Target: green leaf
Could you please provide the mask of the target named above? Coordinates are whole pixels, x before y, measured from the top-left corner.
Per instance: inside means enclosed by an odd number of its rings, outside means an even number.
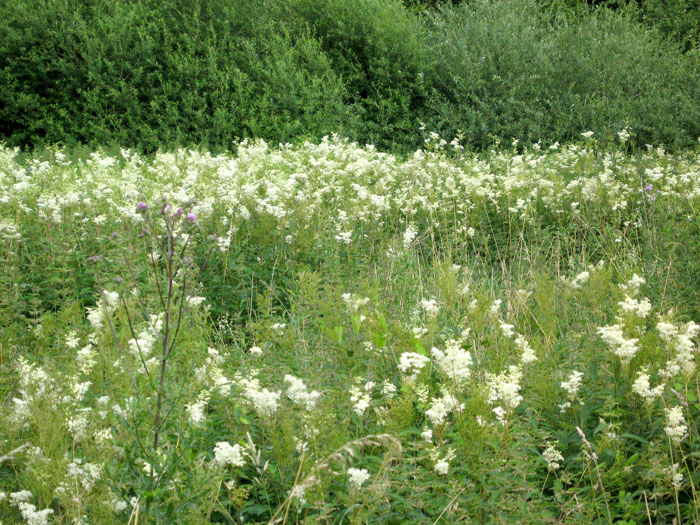
[[[428,357],[428,355],[427,351],[423,345],[417,340],[414,341],[414,346],[415,352],[421,355]]]
[[[641,443],[645,444],[649,444],[649,441],[645,440],[645,439],[635,435],[627,433],[624,433],[620,435],[622,437],[635,440]]]

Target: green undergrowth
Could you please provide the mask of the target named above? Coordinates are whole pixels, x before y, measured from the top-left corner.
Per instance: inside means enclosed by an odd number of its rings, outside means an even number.
[[[698,521],[699,393],[697,370],[700,159],[696,149],[674,154],[656,148],[630,151],[626,130],[617,148],[602,148],[594,136],[576,144],[503,149],[475,156],[431,133],[422,138],[424,148],[401,158],[334,137],[316,143],[272,148],[261,141],[240,144],[234,155],[178,150],[146,156],[127,150],[71,156],[54,148],[30,158],[6,147],[0,153],[0,272],[5,288],[0,298],[0,454],[0,515],[6,523],[171,523],[649,523]]]

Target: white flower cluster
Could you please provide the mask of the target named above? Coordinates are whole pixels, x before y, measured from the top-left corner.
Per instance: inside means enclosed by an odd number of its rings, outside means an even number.
[[[16,225],[8,220],[0,219],[0,239],[1,239],[7,242],[12,241],[20,241],[22,237]]]
[[[573,288],[580,289],[582,285],[588,281],[590,277],[590,271],[583,271],[575,276],[570,283]]]
[[[599,327],[597,331],[604,343],[608,345],[612,349],[614,354],[625,364],[628,364],[637,352],[638,348],[637,344],[638,340],[635,338],[631,339],[627,339],[624,334],[622,326],[618,325],[611,325],[613,326]]]
[[[80,340],[75,329],[74,331],[69,332],[66,336],[65,344],[69,349],[74,350],[79,346]]]
[[[547,448],[542,453],[543,458],[547,464],[549,471],[554,471],[559,469],[561,464],[564,460],[564,458],[559,450],[552,444],[548,444]]]
[[[581,385],[583,376],[583,373],[578,371],[573,371],[570,375],[567,381],[561,382],[561,387],[567,394],[568,399],[571,403],[575,400]]]
[[[537,359],[535,352],[523,335],[516,332],[513,325],[500,320],[499,324],[502,334],[506,337],[510,338],[514,336],[516,345],[521,352],[521,363],[526,364],[536,361]],[[497,315],[499,311],[502,302],[500,299],[493,302],[491,308],[491,312]]]
[[[89,421],[87,416],[92,410],[88,407],[79,409],[74,413],[69,414],[66,418],[65,422],[68,430],[76,441],[84,440],[88,435]]]
[[[423,337],[427,334],[429,330],[426,328],[422,326],[417,326],[412,328],[411,329],[411,333],[413,334],[414,338],[419,339]]]
[[[399,359],[399,368],[402,373],[405,374],[408,381],[413,382],[421,371],[429,361],[429,358],[423,355],[411,352],[403,352]]]
[[[55,491],[56,497],[65,502],[71,501],[77,503],[83,495],[87,494],[94,488],[97,481],[101,478],[102,468],[100,465],[84,462],[79,458],[75,458],[72,462],[67,465],[65,477],[58,485]]]
[[[469,351],[463,349],[460,341],[451,339],[446,342],[444,352],[434,346],[431,351],[433,357],[438,367],[449,379],[457,384],[464,384],[469,378],[471,373],[472,361],[471,355]]]
[[[523,335],[519,334],[516,337],[516,344],[521,351],[521,363],[526,364],[533,362],[537,360],[536,354]]]
[[[619,285],[621,289],[625,291],[632,297],[636,297],[642,285],[646,283],[645,278],[641,277],[635,273],[630,280],[623,284]]]
[[[336,240],[342,244],[348,245],[352,243],[352,231],[347,231],[345,232],[340,232],[335,236],[335,240]]]
[[[436,461],[434,467],[435,472],[443,476],[447,474],[450,466],[450,462],[445,458],[441,458]]]
[[[651,311],[651,304],[648,298],[644,298],[640,300],[627,296],[626,296],[624,301],[618,303],[622,312],[629,313],[641,318],[646,318]]]
[[[149,322],[147,327],[141,331],[137,338],[133,338],[128,341],[129,347],[134,357],[146,359],[151,353],[156,342],[159,338],[163,325],[164,314],[163,313],[149,316]]]
[[[683,483],[684,477],[682,473],[680,473],[680,467],[679,463],[676,463],[665,469],[665,474],[669,477],[671,484],[677,492],[681,489]]]
[[[440,310],[440,307],[436,299],[432,298],[430,299],[425,299],[421,300],[420,305],[422,309],[429,317],[433,317],[437,316]]]
[[[217,442],[214,448],[214,458],[213,460],[214,464],[224,467],[230,465],[234,467],[242,467],[245,463],[242,453],[242,447],[238,444],[232,445],[228,442]]]
[[[355,386],[350,388],[350,401],[353,405],[353,411],[359,416],[363,416],[367,409],[369,408],[371,400],[368,390],[371,390],[371,388],[360,389],[359,387]],[[367,384],[373,386],[372,382]]]
[[[638,372],[637,377],[632,385],[632,390],[643,399],[646,404],[651,404],[656,399],[662,396],[664,389],[664,385],[661,384],[651,389],[650,377],[646,369]]]
[[[674,443],[680,443],[687,433],[688,428],[683,415],[682,407],[676,406],[669,409],[665,409],[667,422],[667,426],[664,428],[665,432]]]
[[[19,380],[19,387],[18,391],[19,397],[12,398],[13,406],[13,411],[11,417],[15,425],[21,426],[28,425],[27,420],[29,417],[32,405],[41,398],[54,395],[54,382],[42,368],[28,362],[24,357],[20,356],[17,360],[17,372]]]
[[[207,350],[207,356],[202,366],[196,369],[196,378],[199,383],[204,383],[210,389],[211,393],[217,392],[220,395],[225,397],[230,394],[231,385],[231,381],[223,374],[222,365],[224,361],[224,355],[214,348],[209,347]]]
[[[209,392],[203,391],[195,402],[186,405],[186,409],[188,416],[188,420],[193,427],[201,427],[206,419],[206,411],[209,401]]]
[[[456,398],[447,392],[444,392],[442,398],[433,398],[431,407],[424,413],[434,427],[441,425],[446,421],[448,415],[454,411],[460,412],[464,408],[464,404],[460,403]]]
[[[501,330],[503,335],[506,337],[510,338],[511,337],[515,334],[514,325],[506,323],[507,322],[501,322],[500,325]]]
[[[46,509],[38,511],[35,505],[28,502],[32,496],[32,492],[24,490],[9,494],[9,504],[17,508],[20,512],[26,524],[31,525],[49,525],[49,516],[54,513],[53,509]],[[6,497],[5,493],[0,492],[0,503]]]
[[[87,307],[86,309],[87,317],[96,335],[101,331],[104,325],[105,317],[105,309],[110,310],[114,310],[118,306],[119,296],[118,292],[103,291],[102,297],[97,300],[95,307]]]
[[[314,408],[321,395],[318,391],[308,391],[306,386],[302,380],[287,373],[284,378],[284,381],[289,384],[286,393],[288,398],[296,404],[301,406],[310,411]]]
[[[417,235],[417,231],[413,225],[409,225],[405,231],[403,238],[403,246],[404,250],[408,250],[411,246]]]
[[[433,450],[430,455],[432,461],[434,465],[434,469],[437,474],[443,476],[447,475],[449,471],[451,461],[456,457],[456,451],[452,448],[448,448],[443,456],[438,449]]]
[[[361,468],[351,468],[353,467],[347,469],[348,482],[351,488],[358,491],[361,487],[371,476],[367,469]]]
[[[355,294],[345,293],[341,296],[349,311],[353,312],[357,312],[362,306],[368,305],[370,301],[370,297],[360,297]]]
[[[561,382],[561,388],[567,393],[567,401],[559,405],[562,414],[566,409],[570,408],[575,401],[579,390],[582,383],[583,373],[578,371],[573,371],[569,376],[567,381]]]
[[[387,380],[382,383],[382,393],[387,399],[391,399],[395,397],[397,392],[397,388],[394,384]]]
[[[520,393],[520,381],[522,377],[522,370],[516,366],[512,366],[507,370],[498,375],[487,374],[488,400],[489,404],[494,405],[498,405],[493,410],[500,422],[504,422],[507,415],[511,413],[520,403],[523,399]]]
[[[279,392],[271,391],[266,388],[262,388],[257,378],[249,379],[242,378],[237,381],[243,391],[243,395],[251,404],[256,412],[262,417],[270,417],[275,413],[278,407],[278,403],[281,393]]]
[[[94,347],[92,343],[89,343],[85,346],[76,352],[76,359],[79,366],[79,370],[84,374],[89,374],[93,368],[96,363],[96,353]]]
[[[199,306],[205,302],[207,298],[200,296],[187,296],[186,299],[188,306],[195,308]]]
[[[662,377],[667,379],[672,377],[679,373],[683,373],[687,377],[692,376],[696,369],[695,357],[694,355],[696,348],[694,340],[700,331],[700,326],[696,323],[691,321],[680,327],[665,321],[660,321],[656,326],[660,336],[664,340],[671,351],[675,352],[675,356],[667,362],[665,368],[661,373]]]

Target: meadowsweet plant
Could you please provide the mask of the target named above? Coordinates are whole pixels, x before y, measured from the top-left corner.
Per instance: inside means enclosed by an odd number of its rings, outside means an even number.
[[[128,151],[80,153],[55,149],[29,154],[0,147],[0,274],[7,285],[0,299],[0,517],[5,523],[404,523],[693,522],[699,520],[698,294],[696,280],[700,158],[695,151],[670,154],[655,148],[636,150],[632,124],[623,149],[605,149],[599,131],[568,144],[506,145],[480,156],[428,131],[424,148],[400,157],[333,136],[314,143],[272,146],[261,141],[241,142],[233,155],[180,149],[147,156]]]

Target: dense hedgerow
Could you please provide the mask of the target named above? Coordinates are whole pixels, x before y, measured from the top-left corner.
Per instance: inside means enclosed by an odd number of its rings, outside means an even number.
[[[563,8],[570,16],[575,17],[593,8],[620,10],[627,10],[638,20],[646,26],[657,31],[664,37],[675,43],[684,53],[697,48],[700,44],[700,0],[677,0],[671,1],[659,0],[542,0],[543,5],[559,10]]]
[[[0,151],[0,280],[6,285],[0,297],[0,511],[3,521],[35,524],[88,522],[275,523],[544,523],[654,523],[699,521],[700,389],[698,374],[700,157],[697,150],[671,155],[658,148],[626,153],[633,130],[621,130],[619,150],[601,150],[592,132],[570,146],[538,145],[519,153],[512,147],[476,157],[430,133],[422,149],[403,159],[337,138],[273,149],[263,142],[242,143],[234,155],[181,150],[146,156],[127,150],[73,157],[56,148],[29,159],[6,147]]]
[[[345,86],[310,31],[302,29],[292,34],[270,14],[265,0],[186,2],[76,2],[71,0],[3,3],[0,60],[3,86],[0,120],[1,132],[14,144],[61,143],[125,144],[152,151],[168,144],[195,144],[229,148],[236,138],[253,137],[285,142],[309,136],[316,137],[351,126],[354,117],[347,108]]]
[[[484,149],[517,136],[524,142],[568,140],[591,128],[601,140],[627,124],[634,127],[641,143],[689,146],[700,134],[700,83],[697,52],[684,54],[635,21],[633,13],[603,10],[567,17],[534,1],[477,0],[454,6],[442,1],[420,15],[397,0],[271,0],[155,2],[149,0],[84,3],[75,0],[11,1],[0,5],[0,133],[9,145],[32,146],[51,143],[131,146],[145,152],[182,145],[196,145],[218,150],[231,148],[236,139],[261,138],[273,143],[299,142],[335,132],[382,149],[407,152],[421,145],[416,138],[420,122],[450,137],[461,131],[470,147]]]
[[[635,129],[639,143],[689,144],[700,132],[698,125],[700,92],[692,57],[682,57],[648,31],[642,30],[629,14],[600,10],[569,22],[545,10],[538,10],[533,2],[507,1],[500,2],[471,2],[432,16],[432,41],[440,65],[431,84],[437,86],[437,96],[429,102],[439,115],[431,126],[451,136],[461,129],[466,139],[479,148],[486,147],[491,136],[506,140],[514,136],[530,144],[540,139],[570,140],[588,129],[594,130],[598,138],[609,139],[626,124]]]

